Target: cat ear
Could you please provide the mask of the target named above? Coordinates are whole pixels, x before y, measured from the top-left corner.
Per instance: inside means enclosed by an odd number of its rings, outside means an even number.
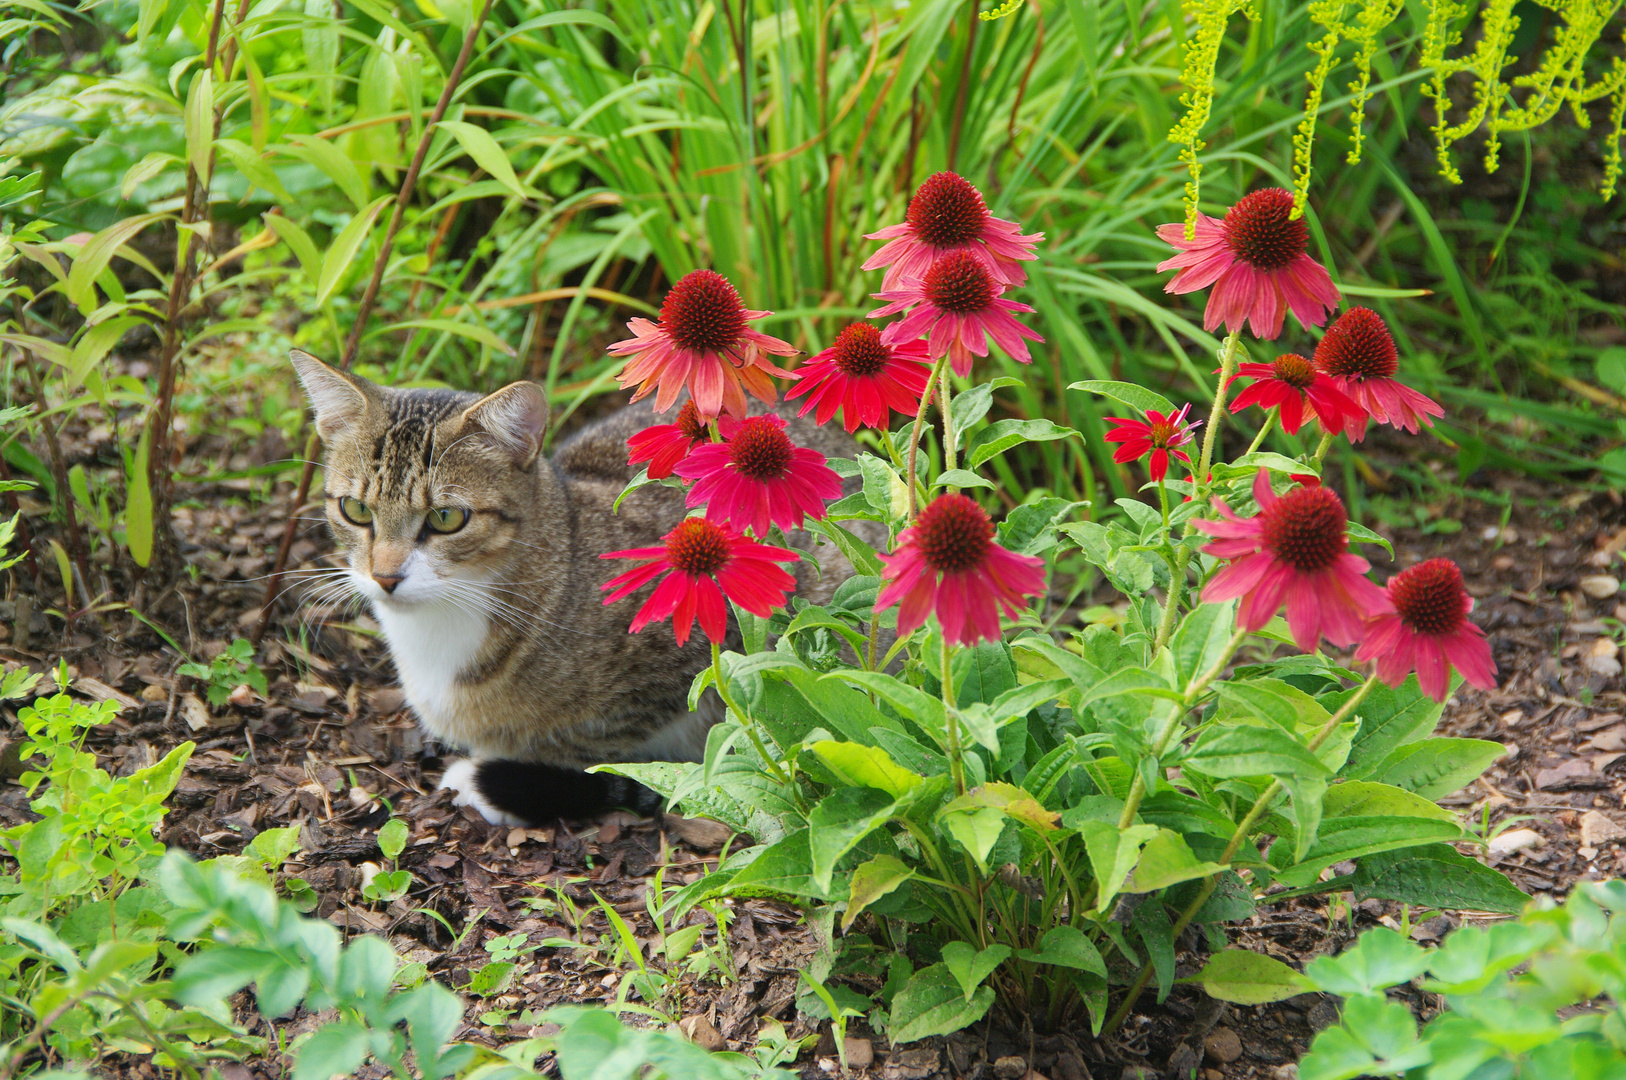
[[[536,383],[522,381],[513,383],[481,399],[463,412],[464,425],[481,429],[513,456],[515,466],[522,469],[528,468],[540,452],[547,427],[549,411],[545,393]]]
[[[317,432],[324,442],[329,442],[360,419],[367,407],[367,398],[361,387],[361,381],[338,371],[308,353],[295,349],[290,351],[290,359],[315,412]]]

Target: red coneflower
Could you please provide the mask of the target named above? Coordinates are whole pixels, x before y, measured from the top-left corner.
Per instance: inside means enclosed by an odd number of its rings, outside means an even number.
[[[1106,421],[1119,426],[1105,435],[1105,440],[1122,444],[1114,451],[1113,460],[1119,463],[1135,461],[1150,452],[1149,473],[1154,482],[1165,480],[1171,455],[1191,465],[1188,454],[1177,448],[1192,442],[1194,429],[1201,425],[1202,421],[1187,423],[1186,418],[1191,406],[1188,402],[1177,412],[1167,416],[1155,410],[1148,410],[1146,422],[1132,418],[1106,417]]]
[[[1421,425],[1433,426],[1431,416],[1443,416],[1442,406],[1393,378],[1398,369],[1398,355],[1394,340],[1382,318],[1370,309],[1354,306],[1330,325],[1314,353],[1316,367],[1333,379],[1342,392],[1354,401],[1364,412],[1347,420],[1344,432],[1353,443],[1364,439],[1367,414],[1375,421],[1416,433]]]
[[[610,345],[609,353],[631,357],[617,377],[620,387],[639,386],[632,400],[637,401],[658,388],[656,411],[667,411],[686,385],[702,419],[712,420],[725,411],[738,418],[746,415],[745,391],[772,405],[778,397],[770,376],[791,377],[791,373],[776,366],[767,355],[792,356],[798,351],[786,342],[749,328],[746,323],[772,313],[745,309],[738,294],[725,277],[710,270],[694,270],[680,279],[666,295],[658,324],[636,317],[626,324],[635,337]]]
[[[1229,332],[1238,330],[1248,321],[1255,336],[1271,340],[1280,335],[1288,308],[1304,326],[1320,326],[1338,303],[1339,293],[1325,269],[1307,254],[1308,230],[1303,220],[1290,218],[1294,196],[1284,189],[1272,188],[1249,193],[1229,210],[1222,221],[1198,213],[1194,238],[1187,241],[1183,222],[1158,226],[1157,235],[1178,249],[1180,253],[1156,266],[1158,271],[1180,270],[1165,288],[1168,293],[1184,294],[1213,285],[1204,316],[1204,328],[1211,331],[1223,323]]]
[[[1000,611],[1013,618],[1021,613],[1026,599],[1046,591],[1042,559],[1013,553],[994,542],[995,528],[984,510],[967,496],[950,493],[940,495],[920,513],[914,525],[900,533],[896,552],[882,556],[884,586],[876,600],[877,610],[899,603],[898,633],[905,636],[922,625],[928,613],[935,613],[946,640],[963,645],[1000,638]]]
[[[1364,426],[1364,413],[1360,406],[1342,393],[1334,380],[1314,367],[1311,360],[1297,354],[1283,354],[1271,363],[1242,363],[1236,374],[1257,380],[1240,393],[1229,407],[1233,414],[1255,404],[1265,409],[1278,408],[1282,428],[1290,434],[1296,434],[1302,426],[1306,401],[1311,407],[1325,432],[1341,431],[1352,417]]]
[[[671,475],[675,466],[687,455],[694,445],[707,441],[709,433],[691,398],[680,408],[676,422],[672,424],[653,425],[638,432],[628,439],[629,466],[648,461],[646,475],[651,479],[661,479]]]
[[[1485,632],[1466,618],[1475,604],[1465,589],[1460,568],[1448,558],[1434,558],[1399,572],[1387,582],[1385,610],[1369,621],[1366,637],[1356,654],[1357,662],[1376,661],[1376,674],[1385,684],[1397,686],[1414,670],[1424,693],[1441,702],[1448,693],[1450,668],[1454,666],[1470,684],[1485,690],[1495,690],[1497,670]]]
[[[687,642],[695,618],[711,641],[721,643],[725,640],[727,615],[724,597],[764,619],[785,605],[787,595],[797,587],[794,577],[776,564],[800,560],[796,552],[755,542],[722,525],[700,518],[687,518],[663,538],[662,546],[623,550],[600,555],[603,559],[632,558],[645,562],[605,583],[600,590],[612,593],[603,600],[607,606],[625,597],[664,573],[668,574],[637,612],[628,630],[635,634],[651,622],[672,616],[675,636],[679,646]]]
[[[1337,494],[1323,486],[1300,486],[1280,497],[1274,495],[1266,469],[1256,474],[1253,490],[1260,512],[1252,518],[1239,518],[1221,501],[1214,502],[1224,520],[1195,520],[1195,527],[1219,538],[1205,546],[1202,552],[1232,561],[1209,581],[1202,593],[1203,601],[1218,602],[1239,597],[1238,626],[1253,632],[1263,627],[1285,603],[1287,623],[1297,646],[1305,652],[1314,652],[1322,635],[1338,646],[1352,645],[1364,637],[1364,620],[1384,607],[1384,592],[1365,577],[1369,562],[1348,551],[1347,514]]]
[[[826,501],[842,496],[842,479],[825,464],[826,458],[815,450],[796,446],[785,432],[785,420],[774,414],[751,417],[724,429],[724,443],[708,443],[694,449],[674,470],[681,478],[694,481],[686,501],[689,508],[705,505],[708,520],[732,523],[737,529],[752,528],[758,537],[765,536],[771,522],[787,531],[800,527],[806,515],[820,520],[826,513]]]
[[[841,408],[846,431],[853,432],[861,424],[870,427],[886,427],[890,409],[911,417],[917,414],[930,378],[931,369],[926,342],[915,340],[886,345],[879,330],[869,323],[857,322],[844,328],[831,346],[815,355],[795,372],[800,382],[786,394],[787,399],[808,394],[799,414],[804,415],[816,408],[815,421],[822,426]]]
[[[1042,343],[1045,339],[1013,318],[1012,312],[1033,312],[1033,307],[1000,297],[1005,288],[976,256],[964,250],[950,252],[935,261],[922,279],[901,282],[897,289],[884,289],[873,296],[890,302],[868,313],[871,318],[894,314],[913,307],[904,318],[887,326],[881,340],[889,345],[926,336],[930,358],[935,360],[947,354],[957,375],[969,375],[973,356],[987,356],[989,336],[1011,357],[1025,364],[1032,361],[1024,338]]]
[[[952,251],[967,251],[978,258],[998,282],[1014,286],[1026,282],[1026,273],[1019,262],[1037,259],[1034,248],[1044,234],[1021,235],[1018,224],[991,216],[979,191],[956,173],[946,171],[933,174],[913,193],[904,222],[865,236],[869,239],[889,240],[861,266],[866,271],[888,266],[881,287],[887,291],[922,278],[936,259]]]

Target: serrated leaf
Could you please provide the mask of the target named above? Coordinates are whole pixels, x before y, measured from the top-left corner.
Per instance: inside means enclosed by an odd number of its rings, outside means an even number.
[[[1488,766],[1508,751],[1503,744],[1484,740],[1437,737],[1398,747],[1370,776],[1374,780],[1410,791],[1427,800],[1442,798],[1464,788],[1480,777]]]
[[[981,1019],[992,1004],[995,996],[992,987],[980,987],[967,1002],[957,980],[944,964],[938,963],[916,972],[893,1000],[887,1034],[893,1044],[902,1044],[958,1031]]]
[[[1079,434],[1073,429],[1060,426],[1049,420],[1022,420],[1010,419],[995,422],[979,432],[967,449],[965,468],[974,469],[1006,450],[1026,442],[1058,440]]]
[[[873,788],[841,788],[827,795],[809,812],[809,845],[812,878],[821,890],[829,891],[836,863],[867,836],[886,822],[896,808],[895,799]]]

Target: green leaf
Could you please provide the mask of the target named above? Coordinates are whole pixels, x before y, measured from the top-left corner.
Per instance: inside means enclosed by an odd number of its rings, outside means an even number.
[[[511,357],[516,355],[514,348],[497,334],[484,326],[449,318],[426,318],[403,321],[384,328],[369,337],[405,329],[424,329],[453,334],[469,339]]]
[[[117,249],[136,236],[150,224],[169,215],[160,213],[145,213],[126,218],[106,227],[90,238],[73,258],[66,282],[66,295],[87,317],[95,305],[94,282],[108,266]],[[68,365],[68,360],[63,360],[64,367]]]
[[[323,260],[319,279],[317,283],[315,303],[320,306],[326,303],[341,280],[350,269],[358,252],[365,242],[379,213],[394,197],[385,195],[380,197],[353,217],[334,240]]]
[[[1009,419],[995,422],[979,432],[967,449],[965,468],[974,469],[1006,450],[1023,443],[1037,441],[1052,441],[1078,435],[1074,429],[1060,426],[1049,420],[1025,420]]]
[[[438,126],[449,131],[468,154],[478,165],[517,197],[524,199],[534,196],[520,182],[503,149],[489,132],[474,124],[460,121],[442,120]]]
[[[780,894],[824,900],[840,899],[835,893],[842,883],[836,883],[837,889],[822,888],[813,880],[809,830],[803,828],[795,831],[760,852],[753,861],[740,870],[727,886],[729,894],[746,896]]]
[[[1196,676],[1209,670],[1223,654],[1234,628],[1235,601],[1229,601],[1222,603],[1204,603],[1197,606],[1184,618],[1169,644],[1181,684],[1187,683]],[[1232,685],[1228,682],[1219,684],[1223,687]]]
[[[1202,739],[1186,758],[1184,765],[1208,776],[1220,778],[1237,778],[1264,775],[1329,775],[1329,771],[1305,746],[1273,724],[1239,724]]]
[[[1214,863],[1198,860],[1183,837],[1169,829],[1159,829],[1157,835],[1151,838],[1144,847],[1133,875],[1122,891],[1130,893],[1143,893],[1154,892],[1180,882],[1209,876],[1222,871],[1224,867]]]
[[[887,1034],[893,1044],[903,1044],[960,1030],[981,1019],[988,1011],[995,998],[993,989],[985,986],[978,989],[967,1002],[958,981],[942,962],[917,971],[893,999]]]
[[[1021,950],[1016,954],[1019,958],[1036,963],[1048,964],[1092,972],[1103,977],[1108,976],[1104,961],[1095,945],[1081,929],[1068,925],[1060,925],[1049,930],[1041,937],[1039,950]]]
[[[932,483],[932,487],[952,487],[960,489],[976,487],[987,488],[991,490],[996,489],[996,485],[991,481],[965,469],[954,469],[941,472]]]
[[[1329,1027],[1318,1035],[1300,1066],[1300,1080],[1354,1080],[1359,1077],[1400,1075],[1428,1063],[1433,1058],[1429,1045],[1417,1043],[1416,1021],[1406,1006],[1380,997],[1358,997],[1347,1002],[1342,1024]]]
[[[342,1020],[319,1027],[305,1042],[296,1047],[296,1061],[292,1073],[292,1080],[328,1080],[335,1075],[348,1075],[353,1073],[367,1060],[370,1043],[367,1029],[353,1020]]]
[[[847,908],[842,921],[843,933],[849,930],[856,919],[867,907],[894,891],[914,876],[914,871],[896,857],[882,854],[862,863],[852,873]]]
[[[298,825],[265,829],[256,835],[245,848],[244,853],[263,865],[273,869],[279,868],[294,852],[300,849],[299,837],[300,829]]]
[[[303,1000],[310,985],[310,972],[306,967],[290,964],[277,964],[261,974],[256,981],[256,1004],[262,1015],[268,1018],[279,1018],[287,1015]]]
[[[897,521],[906,516],[908,511],[908,491],[904,482],[890,464],[872,454],[860,454],[857,463],[862,480],[862,494],[866,503],[878,513],[882,522]]]
[[[829,891],[836,863],[863,839],[886,822],[896,810],[896,800],[873,788],[840,788],[822,799],[809,813],[809,844],[812,878],[821,890]]]
[[[1071,383],[1066,389],[1096,393],[1113,399],[1140,413],[1145,413],[1154,410],[1166,415],[1172,414],[1178,410],[1168,399],[1137,384],[1122,382],[1089,380]]]
[[[841,783],[857,787],[878,789],[897,799],[922,782],[922,777],[896,764],[888,753],[881,748],[848,742],[824,740],[812,744],[808,747],[836,776]]]
[[[385,858],[393,861],[399,857],[405,847],[410,831],[405,822],[397,818],[391,818],[379,829],[377,839],[379,847]]]
[[[472,973],[468,992],[479,997],[489,997],[504,991],[512,984],[516,967],[512,961],[493,961],[485,964]]]
[[[292,251],[298,260],[312,290],[317,289],[321,276],[322,260],[314,244],[306,232],[294,222],[280,214],[267,213],[262,220]]]
[[[1369,781],[1347,781],[1333,785],[1324,799],[1324,811],[1328,817],[1378,816],[1397,816],[1417,818],[1430,818],[1455,823],[1458,819],[1453,812],[1419,795],[1401,788]]]
[[[990,806],[975,809],[944,812],[939,819],[950,834],[971,856],[980,870],[986,874],[989,870],[985,859],[1004,829],[1005,817],[1001,810]]]
[[[853,669],[842,669],[823,677],[823,682],[842,681],[856,684],[876,694],[900,712],[933,733],[945,731],[944,706],[941,700],[884,672],[872,672]]]
[[[1331,715],[1323,705],[1303,691],[1278,678],[1223,681],[1217,688],[1223,702],[1243,714],[1267,720],[1290,733],[1297,733],[1302,726],[1318,729],[1325,724]]]
[[[1012,954],[1008,945],[996,944],[980,951],[964,941],[953,941],[943,946],[941,951],[944,964],[963,990],[965,1002],[970,1003],[976,990],[992,972]]]
[[[1462,839],[1462,829],[1454,823],[1442,820],[1392,817],[1346,817],[1324,820],[1315,844],[1303,859],[1279,871],[1278,879],[1289,886],[1300,887],[1311,884],[1321,870],[1336,863],[1384,851],[1406,848],[1434,842]]]
[[[1161,831],[1154,825],[1137,825],[1121,831],[1114,825],[1103,821],[1087,820],[1078,824],[1077,829],[1084,840],[1097,884],[1097,897],[1094,911],[1099,913],[1108,911],[1131,871],[1139,860],[1141,847]]]
[[[1369,779],[1397,747],[1424,738],[1433,731],[1443,710],[1443,703],[1437,703],[1422,693],[1413,674],[1398,689],[1380,685],[1373,689],[1357,708],[1356,714],[1362,723],[1352,743],[1349,758],[1338,774],[1346,779]],[[1322,704],[1335,711],[1357,690],[1353,689],[1325,697]]]
[[[210,181],[214,130],[213,115],[213,76],[211,70],[203,69],[193,79],[188,89],[188,95],[184,110],[185,140],[188,160],[200,183],[206,188]]]
[[[880,576],[884,568],[873,548],[850,531],[827,518],[819,520],[807,519],[804,527],[809,531],[818,533],[831,540],[859,573]]]
[[[150,486],[149,463],[151,436],[151,426],[144,423],[127,478],[127,495],[125,513],[126,543],[132,560],[139,566],[145,568],[150,564],[154,542],[153,498]]]
[[[1505,875],[1445,844],[1430,844],[1368,855],[1357,861],[1357,870],[1349,879],[1357,901],[1375,897],[1409,904],[1419,907],[1518,914],[1532,899],[1517,888]]]
[[[995,390],[1022,385],[1019,380],[1006,377],[979,384],[964,392],[955,395],[952,402],[952,411],[957,445],[963,445],[967,434],[973,425],[979,422],[986,416],[992,405],[992,395]]]
[[[290,135],[292,145],[285,148],[288,153],[309,163],[325,174],[349,199],[358,212],[364,212],[368,202],[368,185],[354,163],[330,141],[308,134]],[[307,0],[320,4],[323,0]]]
[[[1317,989],[1349,998],[1377,993],[1410,980],[1425,970],[1429,956],[1423,949],[1386,927],[1378,927],[1363,933],[1354,946],[1336,957],[1325,956],[1315,959],[1306,966],[1305,974]]]
[[[1304,992],[1310,987],[1306,979],[1287,965],[1269,956],[1238,948],[1225,950],[1211,957],[1200,973],[1189,981],[1199,982],[1207,994],[1215,999],[1243,1005],[1257,1005],[1286,999]]]
[[[776,670],[775,674],[789,682],[817,715],[837,733],[849,740],[866,745],[874,744],[871,730],[877,727],[902,732],[902,727],[897,721],[880,712],[867,695],[846,685],[840,679],[825,677],[805,668],[788,667]]]
[[[1503,744],[1484,740],[1436,737],[1399,747],[1371,773],[1372,779],[1414,792],[1426,800],[1438,799],[1462,789],[1481,776],[1489,765],[1508,751]]]
[[[196,953],[188,957],[176,969],[173,984],[176,999],[183,1003],[203,1006],[224,1000],[251,983],[266,969],[280,962],[273,954],[240,946],[223,946]]]

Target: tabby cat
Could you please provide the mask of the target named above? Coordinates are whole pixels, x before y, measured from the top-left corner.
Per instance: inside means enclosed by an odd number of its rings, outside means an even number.
[[[316,429],[323,441],[326,515],[348,562],[345,580],[369,602],[389,648],[406,699],[427,732],[441,743],[471,755],[450,765],[441,783],[494,823],[513,825],[580,817],[617,804],[647,813],[659,806],[655,793],[623,778],[582,771],[598,763],[700,759],[708,730],[722,712],[713,694],[691,713],[686,702],[693,676],[709,663],[709,645],[699,630],[680,648],[667,624],[629,635],[629,622],[651,587],[611,606],[603,605],[600,585],[627,567],[600,554],[655,544],[686,515],[682,492],[657,484],[639,488],[611,510],[629,479],[627,438],[657,420],[649,403],[631,405],[582,430],[547,457],[540,453],[549,418],[546,396],[534,383],[516,382],[486,396],[440,389],[397,389],[378,386],[296,350],[290,356],[315,412]],[[795,564],[800,594],[821,603],[852,570],[832,546],[821,542],[814,557]],[[831,456],[853,456],[857,445],[842,432],[787,418],[792,439]],[[807,551],[811,539],[802,532],[791,542]]]

